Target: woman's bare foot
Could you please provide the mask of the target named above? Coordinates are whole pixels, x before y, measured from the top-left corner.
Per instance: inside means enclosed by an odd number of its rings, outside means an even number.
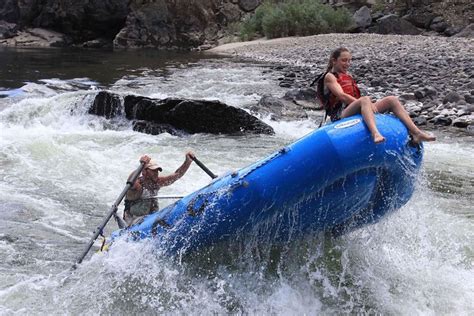
[[[377,133],[372,135],[374,143],[378,144],[381,143],[385,141],[385,137],[379,133]]]
[[[410,135],[412,136],[412,141],[417,144],[418,144],[424,141],[434,141],[436,140],[436,136],[432,135],[434,134],[423,132],[424,131],[419,131],[418,133]]]

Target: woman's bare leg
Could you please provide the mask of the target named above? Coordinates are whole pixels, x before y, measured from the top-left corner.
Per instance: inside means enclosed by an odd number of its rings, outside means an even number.
[[[413,139],[414,143],[419,143],[423,141],[432,141],[437,140],[435,136],[422,131],[416,126],[410,117],[408,113],[400,102],[397,97],[391,96],[382,99],[376,102],[375,105],[378,111],[382,113],[389,111],[393,112],[404,124],[407,128]]]
[[[369,97],[362,97],[348,105],[343,111],[340,118],[343,118],[360,113],[363,117],[364,121],[368,128],[371,133],[373,140],[376,144],[385,141],[384,136],[380,134],[379,130],[377,128],[375,121],[374,109],[374,105],[371,101]]]

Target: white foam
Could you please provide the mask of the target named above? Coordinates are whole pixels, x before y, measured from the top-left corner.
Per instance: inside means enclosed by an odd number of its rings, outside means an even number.
[[[421,183],[413,198],[405,207],[375,224],[336,239],[312,235],[302,242],[292,241],[279,247],[259,247],[258,242],[246,244],[242,252],[231,253],[227,247],[216,255],[196,254],[195,258],[178,260],[165,256],[152,241],[133,243],[119,240],[107,254],[88,257],[72,275],[62,271],[72,264],[125,185],[128,176],[138,165],[139,156],[146,153],[157,159],[167,175],[182,164],[186,150],[193,150],[201,161],[216,174],[221,175],[254,162],[313,130],[319,122],[310,120],[279,122],[263,119],[277,131],[275,136],[250,135],[237,137],[198,134],[180,138],[167,134],[155,136],[133,132],[129,126],[111,127],[107,120],[86,114],[95,93],[90,91],[59,92],[48,87],[64,84],[52,81],[26,87],[27,98],[9,104],[0,114],[0,201],[20,206],[7,214],[17,226],[8,224],[8,231],[26,235],[20,242],[0,242],[0,250],[8,262],[0,274],[0,313],[37,314],[154,314],[267,314],[365,314],[469,314],[474,308],[472,196],[468,190],[461,195],[422,188],[427,186],[426,182]],[[113,91],[126,94],[130,92],[159,97],[169,96],[217,99],[238,107],[254,104],[262,93],[270,92],[274,95],[284,91],[261,75],[261,69],[199,66],[194,69],[175,70],[168,78],[150,78],[130,77],[120,80]],[[443,136],[436,143],[425,143],[425,164],[431,183],[438,183],[429,175],[443,173],[457,185],[469,189],[473,178],[472,159],[474,152],[471,141]],[[194,163],[184,177],[160,192],[164,195],[185,195],[206,185],[212,180]],[[117,229],[112,221],[105,232]],[[275,248],[282,252],[278,257],[271,252]],[[220,264],[227,257],[233,259]]]
[[[269,125],[273,128],[277,136],[291,141],[304,136],[313,131],[317,128],[319,123],[311,119],[294,121],[274,121],[268,118],[263,118],[263,121]]]
[[[361,290],[370,292],[379,311],[390,314],[410,314],[415,310],[423,314],[452,313],[461,314],[474,309],[474,272],[472,268],[472,257],[470,253],[474,238],[474,223],[456,220],[455,215],[444,212],[443,200],[426,190],[418,190],[410,202],[399,211],[385,219],[379,224],[370,226],[345,237],[349,263],[348,272],[359,281]]]

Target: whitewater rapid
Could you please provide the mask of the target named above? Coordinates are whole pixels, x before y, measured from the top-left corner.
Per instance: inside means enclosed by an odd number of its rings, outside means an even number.
[[[245,108],[256,103],[263,94],[283,95],[287,90],[278,87],[276,76],[267,72],[268,65],[234,61],[230,59],[194,58],[188,62],[181,56],[160,65],[129,66],[123,74],[106,84],[96,78],[72,75],[69,79],[46,76],[2,91],[17,91],[0,99],[0,259],[0,315],[73,314],[266,314],[287,315],[361,313],[378,314],[470,314],[474,308],[474,172],[472,162],[474,147],[473,137],[436,130],[439,141],[425,144],[424,169],[413,197],[409,203],[380,222],[336,238],[322,234],[280,245],[263,246],[258,240],[249,240],[247,244],[231,244],[179,259],[166,257],[152,242],[118,243],[108,253],[90,255],[76,271],[69,269],[124,186],[129,173],[138,167],[138,159],[144,152],[157,159],[166,173],[174,171],[182,163],[186,151],[193,150],[201,161],[216,174],[223,174],[255,162],[316,128],[319,123],[311,120],[278,122],[261,118],[275,129],[276,135],[233,136],[198,134],[181,137],[164,134],[155,136],[134,132],[129,122],[123,119],[112,121],[87,114],[87,110],[98,90],[105,89],[122,94],[137,94],[155,98],[176,97],[219,100],[230,105]],[[173,185],[162,190],[162,195],[185,195],[207,185],[211,179],[194,164],[185,176]],[[112,220],[105,229],[106,235],[117,228]],[[78,67],[91,68],[96,66],[78,63]]]

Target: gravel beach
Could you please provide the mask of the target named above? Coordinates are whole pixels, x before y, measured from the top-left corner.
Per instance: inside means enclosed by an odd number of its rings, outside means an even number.
[[[304,37],[295,37],[224,44],[212,49],[207,52],[229,55],[252,60],[272,63],[284,73],[279,85],[291,88],[306,88],[315,76],[325,70],[331,51],[340,46],[346,47],[352,52],[353,58],[351,71],[365,93],[376,98],[386,95],[398,95],[418,125],[449,126],[471,130],[474,126],[474,39],[470,38],[394,35],[362,34],[326,34]]]

